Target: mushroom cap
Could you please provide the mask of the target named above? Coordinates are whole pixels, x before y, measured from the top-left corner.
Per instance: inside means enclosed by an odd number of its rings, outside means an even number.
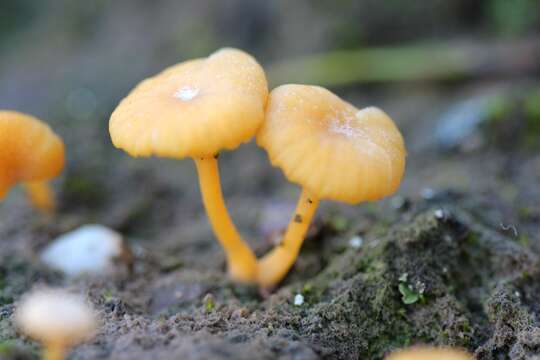
[[[27,335],[35,339],[48,344],[74,345],[91,337],[95,332],[97,328],[97,324],[96,315],[93,310],[83,297],[58,289],[40,289],[32,292],[24,296],[15,313],[15,321],[19,328]]]
[[[257,135],[257,143],[266,150],[273,165],[281,168],[289,180],[306,188],[322,199],[330,199],[352,204],[367,200],[373,201],[391,194],[397,190],[404,172],[406,152],[402,136],[390,117],[378,108],[370,107],[360,110],[322,87],[302,85],[283,85],[273,90],[269,97],[266,114],[266,120]]]
[[[51,129],[48,125],[32,116],[13,111],[6,111],[0,110],[0,200],[4,197],[10,187],[19,182],[44,181],[51,179],[59,175],[64,166],[65,159],[63,142]]]
[[[414,347],[407,349],[398,351],[391,354],[385,360],[474,360],[473,356],[460,349],[443,348],[439,348],[419,346],[420,347]]]
[[[231,150],[252,138],[264,120],[264,110],[268,94],[268,85],[263,69],[251,56],[240,50],[224,48],[203,59],[197,59],[177,64],[142,82],[123,100],[112,114],[109,125],[110,134],[114,145],[133,156],[156,156],[177,158],[213,156],[223,149]]]

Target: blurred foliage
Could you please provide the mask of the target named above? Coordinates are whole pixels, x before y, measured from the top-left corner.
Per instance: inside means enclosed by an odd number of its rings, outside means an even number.
[[[170,65],[189,58],[204,56],[221,46],[236,46],[253,53],[265,66],[273,85],[288,82],[307,82],[330,86],[340,86],[369,82],[422,80],[439,81],[453,81],[469,77],[471,72],[490,68],[492,64],[478,63],[456,41],[487,38],[491,41],[510,35],[525,38],[540,30],[540,0],[439,0],[416,2],[401,0],[336,0],[331,2],[319,0],[275,1],[256,0],[204,1],[146,0],[84,1],[60,0],[0,1],[0,98],[0,108],[11,108],[32,113],[46,119],[64,136],[69,133],[68,146],[81,143],[77,136],[93,141],[100,137],[103,143],[110,143],[104,129],[110,113],[119,100],[140,80]],[[27,97],[30,88],[32,100]]]
[[[492,0],[487,2],[487,12],[492,26],[496,32],[505,35],[521,35],[527,32],[538,28],[538,21],[540,21],[540,1],[536,0]]]
[[[501,149],[529,149],[536,150],[540,148],[540,88],[532,88],[518,93],[502,94],[495,96],[490,100],[488,112],[488,120],[484,129],[490,143]]]
[[[0,47],[5,39],[10,37],[13,33],[26,26],[32,21],[38,13],[38,2],[30,0],[20,0],[16,1],[3,1],[0,5]]]

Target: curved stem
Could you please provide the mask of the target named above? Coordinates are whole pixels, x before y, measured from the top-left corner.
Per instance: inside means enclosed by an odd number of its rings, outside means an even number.
[[[319,201],[318,197],[308,190],[304,188],[297,204],[296,212],[291,220],[281,243],[259,261],[258,268],[258,276],[257,280],[259,284],[264,287],[270,287],[279,283],[286,275],[295,262],[314,214],[315,214]]]
[[[224,249],[227,259],[229,273],[233,279],[244,282],[254,282],[257,269],[257,261],[253,252],[245,242],[243,241],[229,215],[224,202],[220,183],[218,163],[216,158],[198,158],[194,159],[198,170],[200,188],[205,208],[215,234]]]
[[[54,211],[56,205],[54,195],[49,185],[46,181],[38,181],[32,182],[23,183],[28,197],[33,206],[39,210],[45,213],[49,213]]]
[[[43,360],[63,360],[65,357],[65,347],[59,344],[51,344],[47,346],[46,346],[43,353]]]

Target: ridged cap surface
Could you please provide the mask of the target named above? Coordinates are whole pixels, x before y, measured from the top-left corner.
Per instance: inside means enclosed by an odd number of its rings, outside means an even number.
[[[389,116],[378,108],[370,107],[360,110],[321,87],[301,85],[283,85],[273,90],[269,97],[266,119],[257,136],[257,143],[267,151],[272,164],[282,169],[289,180],[308,189],[323,199],[330,199],[352,204],[368,200],[376,200],[391,194],[398,188],[404,172],[406,152],[403,139],[399,131]]]
[[[188,61],[170,67],[159,74],[142,82],[123,100],[112,114],[109,125],[110,134],[114,145],[133,156],[156,156],[178,158],[188,157],[211,156],[223,149],[233,149],[252,138],[262,123],[268,94],[268,85],[263,69],[251,56],[239,50],[226,48],[215,52],[207,58]]]

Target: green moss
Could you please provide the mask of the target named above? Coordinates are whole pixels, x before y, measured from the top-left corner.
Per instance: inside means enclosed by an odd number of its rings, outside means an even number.
[[[17,348],[17,343],[15,339],[9,339],[0,342],[0,355],[7,356],[9,356],[15,352]]]
[[[333,214],[329,219],[329,221],[333,229],[338,232],[342,232],[346,231],[349,228],[350,224],[350,220],[345,217],[341,215],[337,214]]]
[[[515,107],[515,101],[507,95],[498,95],[491,98],[487,105],[487,115],[488,123],[494,124],[504,120],[512,111]]]

